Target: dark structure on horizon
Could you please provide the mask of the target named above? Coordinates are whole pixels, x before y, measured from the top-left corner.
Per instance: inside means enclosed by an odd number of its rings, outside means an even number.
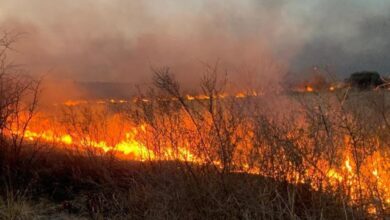
[[[356,88],[360,90],[367,90],[376,88],[381,86],[385,84],[386,82],[377,71],[363,71],[361,72],[356,72],[351,74],[351,75],[346,81],[352,88]]]

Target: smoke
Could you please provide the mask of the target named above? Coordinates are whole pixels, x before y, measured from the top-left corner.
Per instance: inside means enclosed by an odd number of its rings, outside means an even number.
[[[302,15],[308,28],[308,36],[299,52],[290,63],[296,69],[304,68],[312,65],[329,65],[344,77],[355,71],[370,70],[376,70],[383,74],[390,73],[390,64],[388,61],[390,58],[390,43],[389,39],[390,33],[390,2],[384,0],[362,1],[345,0],[341,1],[333,0],[327,1],[316,1],[310,6],[310,10],[302,11]]]
[[[237,1],[231,0],[219,1],[193,0],[189,1],[169,0],[139,1],[107,0],[63,1],[40,0],[31,1],[2,0],[0,11],[0,26],[4,29],[11,29],[26,33],[18,44],[15,59],[22,63],[35,74],[48,74],[53,78],[82,81],[99,81],[140,83],[150,81],[151,67],[169,66],[181,81],[191,85],[204,71],[203,63],[214,63],[219,61],[221,67],[227,70],[233,80],[261,83],[275,81],[288,71],[298,71],[312,65],[325,64],[334,66],[338,72],[347,72],[356,69],[375,69],[389,72],[389,42],[385,37],[389,36],[388,13],[390,4],[380,0],[368,2],[347,0],[343,1],[323,1],[251,0]]]
[[[262,71],[266,70],[269,77],[277,74],[285,64],[282,60],[276,57],[270,43],[273,40],[277,41],[279,28],[286,25],[279,15],[284,4],[256,4],[256,8],[251,8],[256,3],[249,1],[242,4],[235,1],[227,1],[223,4],[215,1],[192,1],[189,5],[180,1],[153,1],[148,3],[117,1],[86,1],[82,3],[69,1],[59,4],[49,0],[31,3],[27,1],[17,3],[9,1],[3,15],[4,26],[28,33],[18,46],[18,59],[36,72],[47,72],[63,79],[72,79],[84,81],[121,81],[134,82],[150,80],[151,67],[168,66],[183,80],[190,82],[199,77],[203,70],[203,63],[213,63],[220,61],[221,65],[230,72],[233,78],[239,72],[251,70]],[[19,12],[23,6],[25,14]]]

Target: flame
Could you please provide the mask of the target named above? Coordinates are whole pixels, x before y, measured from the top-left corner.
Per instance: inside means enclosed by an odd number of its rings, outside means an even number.
[[[338,181],[341,182],[343,179],[342,175],[339,174],[336,170],[332,169],[331,169],[327,172],[327,176],[330,178]]]
[[[313,92],[314,91],[313,87],[312,87],[308,85],[306,87],[306,92]]]
[[[68,106],[75,106],[84,104],[88,104],[89,103],[85,100],[69,100],[63,103],[65,104],[63,105]]]
[[[345,167],[349,173],[352,173],[352,168],[350,164],[350,160],[349,157],[348,157],[345,162]]]
[[[114,144],[110,144],[105,140],[92,140],[89,138],[72,137],[72,135],[66,133],[62,134],[49,130],[38,131],[26,130],[23,135],[27,140],[34,141],[42,141],[62,144],[68,146],[77,146],[92,147],[106,153],[109,152],[116,152],[120,153],[119,157],[127,159],[142,161],[149,160],[153,160],[157,159],[155,152],[149,149],[143,144],[136,137],[139,132],[146,132],[146,125],[143,124],[138,127],[132,127],[124,135],[123,139]],[[162,150],[163,157],[157,158],[178,159],[183,161],[198,162],[200,161],[187,149],[179,147],[175,150],[169,147]],[[42,129],[36,128],[36,130],[40,130]]]
[[[191,101],[196,99],[195,98],[195,97],[191,95],[186,95],[186,99]]]
[[[150,160],[176,160],[202,164],[209,163],[208,159],[196,153],[193,148],[191,141],[185,142],[178,142],[177,147],[166,143],[160,148],[154,148],[154,138],[150,133],[153,128],[144,122],[137,125],[130,123],[124,123],[123,118],[119,115],[114,115],[107,121],[107,127],[108,135],[83,136],[83,133],[69,132],[62,123],[53,121],[43,117],[37,117],[23,134],[26,139],[30,141],[43,141],[67,148],[80,147],[91,148],[103,153],[114,153],[121,158],[141,161]],[[318,182],[314,181],[310,181],[312,188],[318,190],[324,186],[337,191],[342,190],[353,201],[357,201],[362,198],[375,198],[385,203],[381,206],[390,206],[390,178],[389,173],[390,167],[390,163],[385,154],[379,151],[375,151],[364,160],[358,167],[352,149],[350,137],[345,136],[341,148],[339,163],[330,165],[329,161],[322,159],[318,160],[315,165],[316,169],[310,168],[308,168],[303,172],[290,171],[286,176],[287,180],[293,183],[306,183],[307,180],[319,180]],[[264,176],[275,177],[279,173],[269,173],[269,171],[250,166],[248,162],[236,160],[232,162],[236,165],[235,172],[243,172],[255,174],[259,174]],[[208,96],[198,95],[194,96],[188,95],[184,97],[190,101],[198,99],[200,100],[209,98]],[[235,97],[242,98],[256,95],[254,94],[236,93]],[[66,102],[65,105],[72,106],[87,102],[78,100],[80,101]],[[127,103],[127,100],[116,100],[112,99],[104,102],[107,103]],[[182,125],[192,129],[192,125],[190,120],[184,120]],[[237,132],[247,133],[252,134],[252,131],[242,128],[238,128]],[[222,167],[221,161],[213,160],[212,163],[218,167]],[[375,206],[369,208],[371,212],[375,213],[380,207]],[[294,138],[293,130],[286,138]],[[287,154],[279,154],[280,158],[287,158]],[[251,151],[243,148],[239,150],[244,153]],[[283,167],[281,166],[279,171],[274,172],[283,172]],[[146,99],[138,99],[142,101],[150,100]],[[325,176],[320,176],[322,172]],[[101,99],[96,102],[102,102]]]
[[[96,100],[68,100],[62,103],[64,106],[73,107],[82,105],[95,104],[101,105],[112,104],[123,104],[141,102],[146,102],[144,103],[150,102],[150,100],[146,98],[138,97],[134,97],[134,98],[130,100],[120,99],[108,99],[104,100],[100,99]],[[263,95],[265,94],[261,92],[252,91],[248,92],[239,92],[233,95],[225,93],[220,93],[215,96],[215,97],[219,99],[223,99],[229,97],[242,98],[260,96],[258,95]],[[203,94],[201,94],[193,95],[188,94],[184,96],[184,98],[189,101],[200,100],[209,100],[210,96]],[[172,98],[171,100],[177,100],[176,98]]]
[[[238,93],[234,96],[237,98],[244,98],[247,96],[242,92]]]

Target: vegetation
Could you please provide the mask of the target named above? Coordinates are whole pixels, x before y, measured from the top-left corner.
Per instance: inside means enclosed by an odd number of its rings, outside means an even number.
[[[28,135],[36,123],[42,129],[41,120],[35,121],[39,83],[22,74],[16,74],[4,58],[0,84],[1,88],[0,129],[0,219],[223,219],[353,219],[384,218],[389,215],[389,176],[390,110],[388,93],[384,91],[350,93],[346,90],[320,93],[313,92],[296,95],[254,95],[250,92],[235,96],[226,95],[227,78],[219,74],[218,66],[208,66],[200,86],[201,98],[189,98],[167,68],[155,70],[154,87],[126,108],[114,111],[105,107],[87,106],[74,106],[63,108],[57,119],[49,119],[54,125],[50,129],[58,129],[68,136],[58,138],[50,137],[45,133],[38,137]],[[107,144],[120,142],[123,138],[132,139],[124,150],[122,145]],[[137,132],[125,133],[128,125],[137,128]],[[1,41],[5,50],[9,48],[6,37]],[[134,160],[120,160],[127,155]]]
[[[357,88],[361,90],[365,90],[375,88],[384,84],[385,84],[385,81],[383,80],[378,72],[362,71],[364,72],[358,72],[351,74],[350,78],[348,80],[352,87],[353,87]]]

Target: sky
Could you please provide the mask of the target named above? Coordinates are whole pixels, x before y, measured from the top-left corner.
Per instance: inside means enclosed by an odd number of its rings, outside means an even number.
[[[327,66],[342,77],[355,71],[368,70],[376,70],[383,74],[390,73],[390,1],[386,0],[242,0],[152,0],[145,1],[133,0],[70,0],[64,1],[42,0],[0,0],[0,30],[22,33],[17,42],[13,56],[17,63],[21,63],[34,74],[47,74],[55,78],[84,81],[135,82],[150,80],[152,69],[168,65],[180,79],[190,82],[204,73],[204,66],[217,64],[234,79],[251,82],[255,79],[261,81],[274,80],[289,72],[302,72],[313,66]]]

